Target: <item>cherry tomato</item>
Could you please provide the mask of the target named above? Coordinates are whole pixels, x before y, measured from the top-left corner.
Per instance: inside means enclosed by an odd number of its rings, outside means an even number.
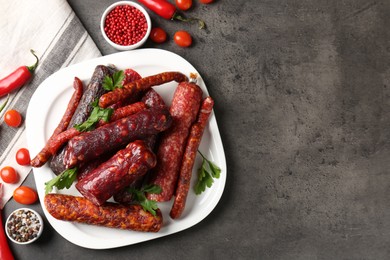
[[[7,125],[11,127],[19,127],[22,121],[22,117],[18,111],[14,110],[10,110],[6,112],[4,116],[4,120]]]
[[[201,0],[199,1],[203,4],[208,4],[213,2],[213,0]]]
[[[37,192],[33,189],[27,186],[21,186],[17,188],[16,188],[13,193],[13,197],[15,201],[21,204],[25,204],[27,205],[32,204],[36,202],[38,198]]]
[[[191,8],[192,4],[192,0],[175,0],[175,3],[178,8],[184,11],[185,11]]]
[[[190,34],[186,31],[182,30],[183,31],[177,31],[174,35],[174,40],[177,45],[181,47],[187,47],[191,46],[192,42],[192,38]]]
[[[16,153],[16,160],[19,165],[24,165],[22,166],[30,165],[30,156],[29,151],[25,148],[20,148]]]
[[[17,172],[13,167],[9,166],[5,166],[5,167],[1,169],[0,174],[1,177],[4,182],[9,183],[17,183],[19,179],[19,176]]]
[[[159,27],[156,27],[151,30],[150,37],[152,41],[158,43],[162,43],[166,41],[167,37],[167,33],[163,29]]]

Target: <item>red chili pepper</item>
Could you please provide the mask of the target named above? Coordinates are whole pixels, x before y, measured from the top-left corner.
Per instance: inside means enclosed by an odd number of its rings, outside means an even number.
[[[205,27],[205,22],[197,18],[186,18],[179,14],[178,13],[176,7],[171,3],[165,0],[138,0],[139,2],[163,18],[170,20],[177,20],[185,22],[198,21],[199,25],[199,28],[202,29]]]
[[[7,240],[3,227],[4,227],[3,225],[1,213],[1,204],[0,207],[0,225],[1,223],[0,232],[0,259],[3,260],[13,260],[14,258],[8,244]],[[2,183],[0,183],[0,199],[2,196]]]
[[[34,55],[36,59],[36,63],[34,65],[30,66],[22,66],[16,69],[16,70],[6,77],[0,80],[0,97],[1,97],[19,88],[25,84],[31,77],[33,73],[38,65],[39,60],[37,56],[35,54],[33,50],[30,50],[33,55]]]

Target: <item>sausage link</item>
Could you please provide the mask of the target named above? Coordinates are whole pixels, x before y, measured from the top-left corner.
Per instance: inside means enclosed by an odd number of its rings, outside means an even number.
[[[154,86],[160,85],[172,81],[181,82],[188,81],[188,77],[179,72],[164,72],[162,73],[142,78],[138,80],[129,83],[123,86],[123,88],[118,88],[101,96],[99,100],[99,107],[105,108],[119,101],[127,98],[137,93],[147,90]]]
[[[179,84],[175,91],[170,109],[170,113],[173,120],[172,127],[162,134],[157,153],[157,158],[158,164],[151,174],[151,183],[161,186],[162,191],[160,194],[148,194],[148,198],[157,201],[169,201],[173,195],[176,185],[182,159],[182,158],[190,128],[194,121],[196,120],[202,97],[202,90],[194,83],[185,82]]]
[[[85,224],[102,226],[107,227],[146,232],[158,232],[162,225],[162,215],[160,210],[156,210],[156,216],[153,216],[151,213],[144,211],[140,205],[123,205],[108,202],[101,206],[96,206],[86,198],[61,194],[47,194],[44,198],[44,203],[47,210],[53,217],[59,220],[76,222]]]
[[[189,191],[192,172],[196,156],[201,140],[203,133],[214,105],[214,100],[210,97],[208,97],[203,100],[199,113],[197,121],[192,125],[184,154],[176,189],[175,199],[172,207],[170,213],[171,218],[175,219],[179,218],[184,210],[187,196]]]
[[[42,150],[31,160],[31,166],[36,167],[40,167],[44,165],[50,158],[55,152],[53,153],[50,148],[50,140],[56,139],[56,136],[66,130],[78,106],[80,101],[83,94],[83,83],[79,78],[75,77],[73,86],[75,90],[69,102],[66,110],[61,120],[46,144]]]
[[[100,165],[77,183],[76,188],[81,194],[93,203],[97,205],[101,205],[107,201],[112,196],[123,189],[142,176],[150,169],[156,165],[156,158],[154,154],[146,145],[143,141],[137,140],[137,141],[130,143],[126,148],[119,151],[107,161]]]
[[[120,107],[114,110],[114,111],[110,118],[110,122],[114,122],[115,121],[123,118],[137,113],[147,108],[144,102],[137,102],[126,106]],[[100,122],[99,122],[98,126],[101,126],[107,123],[103,121],[102,121]]]
[[[146,109],[135,114],[100,127],[92,131],[83,133],[72,138],[67,145],[64,157],[64,163],[67,168],[71,168],[83,162],[87,162],[92,160],[107,152],[120,148],[137,139],[142,139],[150,135],[156,134],[169,128],[172,122],[171,116],[167,110],[155,109]]]

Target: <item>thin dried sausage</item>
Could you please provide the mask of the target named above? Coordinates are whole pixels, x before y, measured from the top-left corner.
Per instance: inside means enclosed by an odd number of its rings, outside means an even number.
[[[36,167],[40,167],[46,163],[54,153],[50,149],[50,140],[55,139],[57,135],[66,130],[78,106],[83,94],[83,83],[79,78],[75,77],[73,86],[75,90],[69,102],[66,110],[61,120],[51,136],[49,140],[42,150],[31,160],[31,166]]]
[[[160,85],[172,81],[181,82],[188,81],[188,78],[183,74],[179,72],[164,72],[162,73],[142,78],[133,82],[124,85],[123,88],[118,88],[101,96],[99,100],[99,106],[103,108],[107,107],[131,96],[137,93],[145,91],[149,89],[154,86]]]

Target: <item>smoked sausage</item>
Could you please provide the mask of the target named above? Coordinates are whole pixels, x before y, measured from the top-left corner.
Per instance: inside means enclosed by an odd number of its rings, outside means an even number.
[[[146,232],[158,232],[162,225],[162,215],[160,210],[158,209],[155,216],[145,210],[139,205],[124,205],[108,202],[101,206],[97,206],[87,199],[83,197],[61,194],[47,194],[44,198],[44,203],[47,210],[53,217],[59,220],[76,222],[86,224],[95,225],[113,228]]]
[[[85,197],[93,203],[97,205],[101,205],[107,201],[112,196],[123,189],[142,176],[150,169],[156,165],[156,158],[154,154],[146,145],[143,141],[137,140],[137,141],[130,143],[126,148],[119,151],[112,157],[108,160],[100,165],[79,181],[76,185],[76,189]]]
[[[169,111],[165,110],[151,108],[139,112],[135,114],[100,127],[92,131],[83,133],[72,138],[67,145],[64,157],[64,163],[67,168],[71,168],[83,162],[87,162],[92,160],[107,152],[118,149],[126,145],[130,142],[138,139],[142,139],[150,135],[156,134],[169,128],[172,122],[171,116],[169,115]]]

